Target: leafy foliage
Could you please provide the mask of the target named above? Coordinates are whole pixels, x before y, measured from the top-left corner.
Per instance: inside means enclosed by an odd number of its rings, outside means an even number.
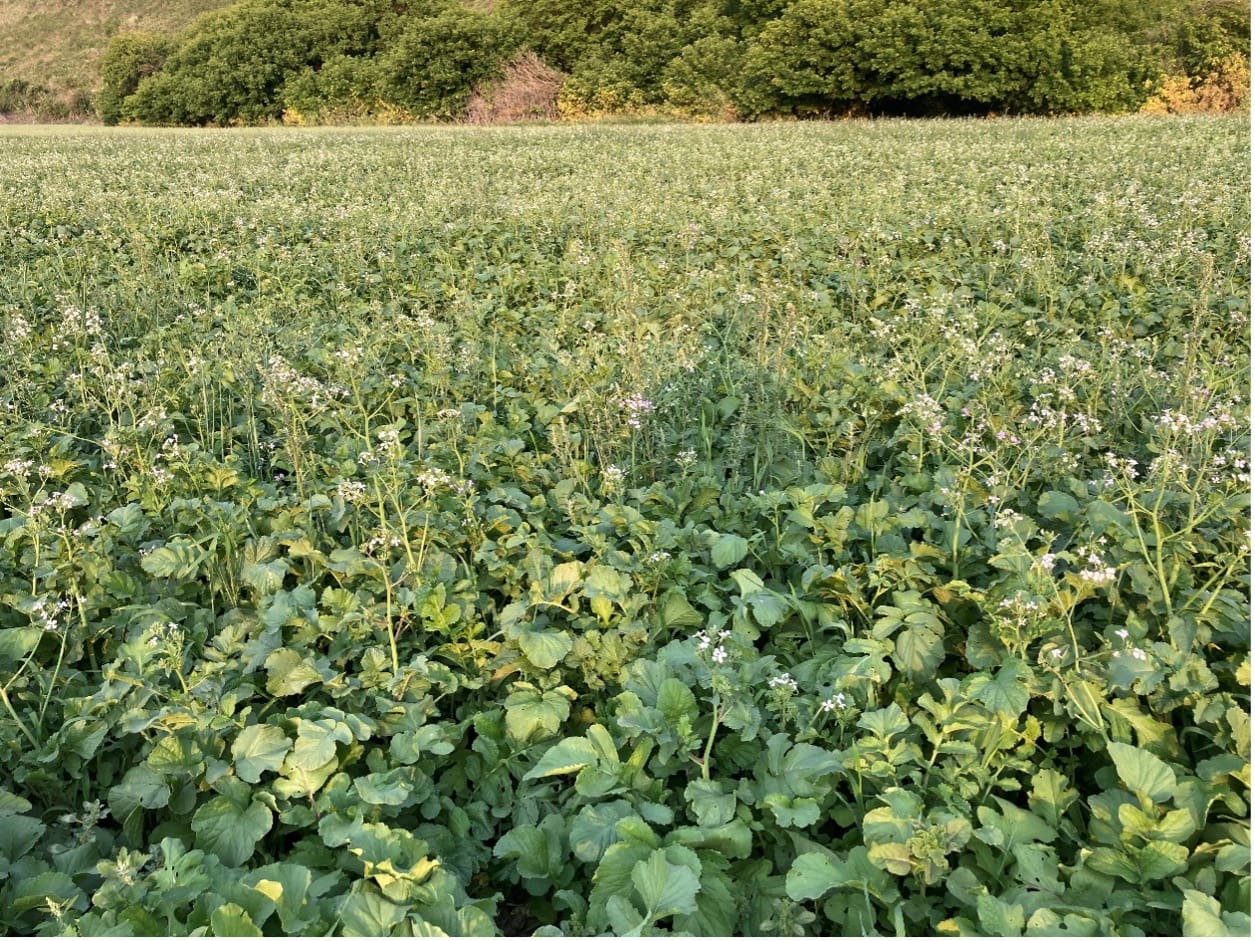
[[[10,934],[289,934],[1104,935],[1248,934],[1250,901],[1249,120],[1233,117],[727,127],[460,129],[4,134],[5,202],[0,277],[0,503],[0,923]],[[766,42],[777,5],[724,14]]]
[[[789,115],[896,114],[1039,114],[1134,111],[1149,100],[1157,110],[1212,109],[1238,108],[1243,63],[1249,71],[1249,6],[1184,0],[1078,2],[1074,0],[795,0],[748,3],[723,0],[601,0],[580,4],[510,0],[482,6],[454,0],[316,0],[246,0],[203,17],[179,39],[164,68],[138,82],[163,57],[123,36],[106,58],[101,115],[160,124],[434,120],[484,119],[511,63],[515,86],[529,83],[542,104],[500,109],[511,118],[554,115],[552,84],[559,84],[557,112],[569,116],[636,114],[729,119]],[[1178,86],[1209,90],[1188,98]]]

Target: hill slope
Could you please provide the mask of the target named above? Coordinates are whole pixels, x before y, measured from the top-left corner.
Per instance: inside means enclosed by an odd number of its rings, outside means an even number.
[[[61,90],[94,88],[99,79],[97,63],[112,35],[123,30],[139,30],[173,35],[206,11],[230,5],[233,0],[163,0],[159,4],[147,0],[5,0],[0,6],[0,83],[10,79],[19,79]]]

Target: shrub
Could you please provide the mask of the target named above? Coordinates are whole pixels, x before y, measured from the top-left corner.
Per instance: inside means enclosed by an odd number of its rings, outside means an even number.
[[[262,122],[279,118],[283,109],[279,91],[291,75],[305,68],[317,69],[334,56],[370,53],[376,49],[376,3],[333,0],[297,3],[293,0],[250,0],[203,17],[169,58],[161,72],[142,81],[123,109],[126,115],[148,123],[215,125]]]
[[[145,33],[118,33],[110,41],[101,61],[101,85],[96,100],[97,113],[105,125],[117,125],[123,117],[123,104],[126,98],[135,93],[141,81],[161,68],[175,45],[167,38]]]
[[[467,107],[467,122],[475,124],[511,123],[534,119],[551,120],[558,118],[558,98],[565,76],[562,72],[549,66],[535,52],[524,50],[514,56],[505,67],[501,76],[474,91]]]
[[[381,80],[385,95],[389,101],[410,111],[415,117],[429,119],[451,119],[463,116],[475,85],[494,79],[500,74],[503,64],[517,47],[516,32],[505,17],[453,5],[429,16],[416,19],[407,26],[381,57]]]
[[[378,60],[362,56],[338,56],[326,61],[319,70],[307,67],[289,76],[279,95],[283,108],[284,120],[293,123],[339,123],[370,118],[385,110]]]
[[[1246,110],[1250,105],[1250,60],[1237,52],[1220,63],[1216,69],[1199,80],[1193,80],[1187,75],[1180,72],[1163,77],[1157,90],[1147,101],[1142,110],[1148,113],[1171,114],[1220,113]]]

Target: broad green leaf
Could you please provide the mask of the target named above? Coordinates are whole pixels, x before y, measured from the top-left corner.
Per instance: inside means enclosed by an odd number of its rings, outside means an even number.
[[[679,590],[672,590],[667,593],[663,602],[661,612],[662,625],[667,628],[688,627],[700,626],[703,622],[703,618]]]
[[[415,764],[423,755],[428,754],[440,756],[450,754],[456,746],[445,738],[445,730],[442,726],[428,725],[415,730],[399,732],[390,741],[389,750],[393,758],[404,764]]]
[[[869,847],[877,843],[898,842],[905,843],[913,837],[917,822],[922,818],[923,802],[914,792],[893,786],[878,797],[887,806],[871,809],[864,817],[862,832],[864,843]]]
[[[1118,877],[1130,883],[1135,884],[1139,881],[1140,873],[1136,865],[1123,850],[1109,847],[1101,847],[1094,849],[1086,861],[1089,867],[1100,873]]]
[[[11,792],[4,788],[0,788],[0,819],[19,814],[23,814],[31,810],[33,806],[30,801]]]
[[[731,577],[738,587],[740,599],[746,600],[762,592],[765,588],[765,584],[762,578],[752,570],[747,568],[741,568],[731,573]]]
[[[385,937],[394,934],[397,927],[403,923],[410,910],[408,906],[397,904],[385,898],[370,887],[368,883],[358,881],[345,900],[339,907],[337,912],[345,937]]]
[[[1122,804],[1118,810],[1118,818],[1125,831],[1126,838],[1134,836],[1147,840],[1157,839],[1175,843],[1183,843],[1196,828],[1193,815],[1187,810],[1181,809],[1170,811],[1161,817],[1157,814],[1147,814],[1138,806],[1131,804]]]
[[[18,663],[30,653],[38,645],[40,638],[44,636],[44,631],[39,626],[0,629],[0,663]]]
[[[277,559],[266,562],[255,562],[245,565],[241,571],[241,579],[255,590],[260,595],[267,595],[272,594],[282,588],[284,578],[288,574],[289,566],[286,560]]]
[[[728,859],[741,859],[751,855],[753,843],[753,835],[748,825],[740,819],[734,819],[724,824],[711,827],[679,827],[672,830],[667,834],[668,844],[679,843],[693,849],[713,850]]]
[[[254,784],[258,783],[263,772],[279,770],[293,743],[279,728],[267,725],[251,725],[240,731],[232,747],[232,755],[238,777],[243,781]]]
[[[1011,905],[991,895],[985,894],[977,900],[977,910],[981,928],[988,936],[1003,937],[1022,937],[1025,926],[1025,917],[1023,907],[1019,905]]]
[[[605,915],[614,934],[620,936],[634,936],[638,935],[643,925],[648,924],[647,916],[642,916],[629,899],[621,895],[616,895],[607,899],[605,906]]]
[[[631,878],[642,901],[655,920],[681,913],[694,913],[697,908],[696,896],[700,886],[699,876],[686,866],[673,864],[668,862],[665,850],[654,850],[646,860],[636,863],[632,869]]]
[[[270,830],[273,818],[269,808],[255,799],[244,806],[225,796],[221,795],[213,798],[199,808],[193,816],[191,826],[197,837],[197,846],[216,855],[228,866],[240,866],[252,856],[258,843]]]
[[[875,865],[895,875],[904,876],[911,872],[913,860],[910,850],[905,843],[890,842],[873,844],[868,847],[868,858]]]
[[[658,688],[657,707],[670,727],[675,728],[684,717],[694,722],[698,717],[698,708],[695,696],[690,688],[673,677],[667,677]]]
[[[1052,769],[1039,770],[1031,779],[1033,787],[1029,797],[1029,806],[1032,811],[1049,824],[1057,827],[1070,807],[1080,796],[1063,775]]]
[[[540,827],[532,825],[518,825],[499,839],[493,849],[493,856],[499,859],[514,859],[518,874],[524,878],[547,878],[550,874],[550,864],[551,848],[549,844],[549,834]]]
[[[786,891],[789,897],[795,901],[806,901],[819,898],[842,884],[842,873],[832,858],[826,854],[814,852],[803,854],[795,858],[786,877]]]
[[[287,647],[277,649],[268,656],[265,662],[268,677],[266,688],[271,695],[279,697],[299,694],[312,685],[323,682],[323,678],[319,671],[296,651]]]
[[[749,543],[744,537],[733,534],[719,534],[711,546],[711,561],[719,569],[725,569],[742,561],[749,552]]]
[[[47,907],[49,899],[59,900],[64,906],[77,901],[84,895],[82,891],[67,874],[54,871],[46,871],[16,882],[11,891],[9,908],[15,913]]]
[[[298,797],[307,798],[312,797],[338,768],[338,759],[334,757],[325,764],[314,768],[306,768],[293,765],[290,754],[281,769],[282,777],[275,781],[271,786],[275,793],[283,797],[294,798]]]
[[[1141,882],[1148,883],[1185,871],[1190,849],[1184,846],[1162,840],[1154,840],[1131,852],[1139,872]]]
[[[110,788],[108,797],[111,814],[117,821],[125,821],[138,809],[155,809],[167,806],[172,793],[170,786],[163,777],[145,765],[137,765],[128,770],[120,783]]]
[[[1038,501],[1038,512],[1047,519],[1062,520],[1070,520],[1080,510],[1080,506],[1076,499],[1070,495],[1059,491],[1049,491],[1041,495]]]
[[[573,591],[578,587],[581,577],[582,565],[578,562],[573,561],[562,563],[555,566],[549,576],[547,585],[546,600],[555,603],[560,603]]]
[[[621,762],[617,747],[612,737],[606,728],[598,723],[593,723],[586,731],[586,736],[596,749],[599,756],[599,762],[611,768],[618,768]]]
[[[818,821],[820,813],[818,804],[810,798],[792,797],[777,793],[766,795],[761,804],[771,809],[777,823],[782,827],[792,827],[809,828]]]
[[[780,774],[785,780],[789,788],[795,797],[817,797],[828,791],[827,786],[820,783],[820,779],[826,775],[841,771],[843,763],[830,751],[808,743],[797,743],[792,746],[782,760],[780,767]]]
[[[550,669],[557,665],[572,649],[573,639],[567,631],[535,630],[522,630],[515,635],[518,645],[531,664],[542,669]]]
[[[0,856],[14,863],[31,850],[39,841],[46,829],[46,825],[34,818],[25,816],[6,816],[0,820]]]
[[[642,842],[623,840],[608,846],[602,857],[593,878],[593,886],[589,895],[588,926],[600,931],[607,923],[606,910],[609,900],[617,896],[628,897],[632,890],[632,871],[637,862],[645,860],[653,850]],[[618,828],[622,835],[623,823]],[[641,825],[645,826],[638,816]]]
[[[310,771],[320,768],[337,757],[336,743],[348,744],[354,739],[351,730],[345,725],[332,719],[308,720],[299,718],[297,738],[294,747],[286,759],[285,766]]]
[[[590,567],[585,578],[582,595],[587,598],[593,611],[603,623],[608,621],[612,615],[614,604],[624,602],[633,588],[630,576],[607,565],[595,564]]]
[[[977,816],[983,826],[974,833],[976,837],[989,845],[1011,850],[1017,845],[1037,842],[1050,844],[1057,836],[1056,829],[1034,814],[998,797],[993,797],[1000,810],[986,806],[977,807]]]
[[[1170,800],[1176,785],[1176,776],[1168,765],[1150,752],[1124,743],[1110,742],[1106,748],[1115,763],[1117,772],[1121,780],[1129,789],[1147,796],[1155,803],[1164,803]]]
[[[1215,865],[1218,872],[1240,873],[1249,872],[1251,868],[1251,847],[1240,844],[1228,844],[1219,850],[1215,859]]]
[[[977,675],[970,680],[972,695],[992,711],[1017,720],[1027,708],[1029,696],[1027,683],[1032,674],[1030,669],[1018,659],[1011,658],[1003,663],[995,677]]]
[[[818,898],[836,888],[848,888],[890,904],[898,898],[895,879],[870,861],[868,848],[856,845],[843,859],[828,852],[808,852],[798,856],[786,879],[786,890],[790,898],[801,901]]]
[[[310,895],[313,874],[306,866],[288,862],[281,862],[263,866],[249,872],[243,878],[243,882],[259,891],[275,904],[283,932],[289,936],[304,934],[304,930],[318,914],[312,910]]]
[[[1184,899],[1182,908],[1183,934],[1187,937],[1250,937],[1251,920],[1249,913],[1243,912],[1223,913],[1220,901],[1196,890],[1187,888],[1184,892]]]
[[[534,689],[524,689],[511,693],[505,700],[507,730],[510,736],[519,742],[527,742],[535,738],[556,734],[570,713],[571,696],[567,695],[565,687],[560,690],[548,690],[543,693]]]
[[[734,886],[729,876],[711,870],[710,866],[704,866],[700,881],[700,889],[697,894],[697,911],[691,914],[683,914],[675,916],[673,923],[675,933],[691,936],[710,937],[729,937],[733,935],[737,910],[737,891],[739,887]]]
[[[926,682],[934,677],[936,669],[944,658],[944,645],[942,635],[926,624],[907,624],[897,634],[894,646],[893,660],[896,666],[915,682]]]
[[[893,703],[882,709],[863,713],[856,724],[869,732],[877,738],[886,741],[896,734],[903,733],[910,729],[910,723],[900,706],[896,703]]]
[[[413,786],[411,782],[412,768],[394,768],[388,771],[370,773],[354,779],[354,788],[364,802],[380,806],[402,806],[413,792]]]
[[[688,784],[683,794],[689,802],[693,816],[699,826],[708,827],[718,826],[731,820],[734,816],[737,802],[735,794],[726,794],[723,783],[717,780],[709,781],[695,779]]]
[[[145,761],[146,765],[157,774],[168,775],[190,775],[198,773],[202,766],[204,756],[195,740],[189,734],[165,736],[156,743]]]
[[[1012,847],[1012,853],[1016,859],[1015,876],[1023,884],[1061,895],[1067,890],[1059,879],[1059,861],[1054,847],[1033,843],[1024,843]]]
[[[261,937],[262,933],[242,907],[231,902],[214,909],[209,920],[214,937]]]
[[[617,823],[635,812],[631,805],[623,799],[609,802],[584,806],[570,823],[569,841],[572,851],[577,858],[585,862],[598,862],[608,848],[619,841]]]
[[[598,760],[597,748],[587,739],[582,737],[570,737],[549,748],[533,768],[528,771],[522,780],[530,780],[555,775],[572,773],[586,766],[596,764]]]
[[[761,591],[750,596],[747,600],[750,606],[754,618],[762,627],[772,627],[781,621],[789,612],[790,608],[788,602],[778,594],[768,591]]]

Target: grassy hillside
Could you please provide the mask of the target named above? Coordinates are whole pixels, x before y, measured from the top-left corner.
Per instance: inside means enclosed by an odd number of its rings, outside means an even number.
[[[0,6],[0,81],[18,79],[59,89],[93,89],[98,81],[97,63],[111,36],[122,30],[140,30],[164,33],[175,33],[206,11],[229,5],[230,0],[163,0],[159,4],[147,0],[5,0]]]

